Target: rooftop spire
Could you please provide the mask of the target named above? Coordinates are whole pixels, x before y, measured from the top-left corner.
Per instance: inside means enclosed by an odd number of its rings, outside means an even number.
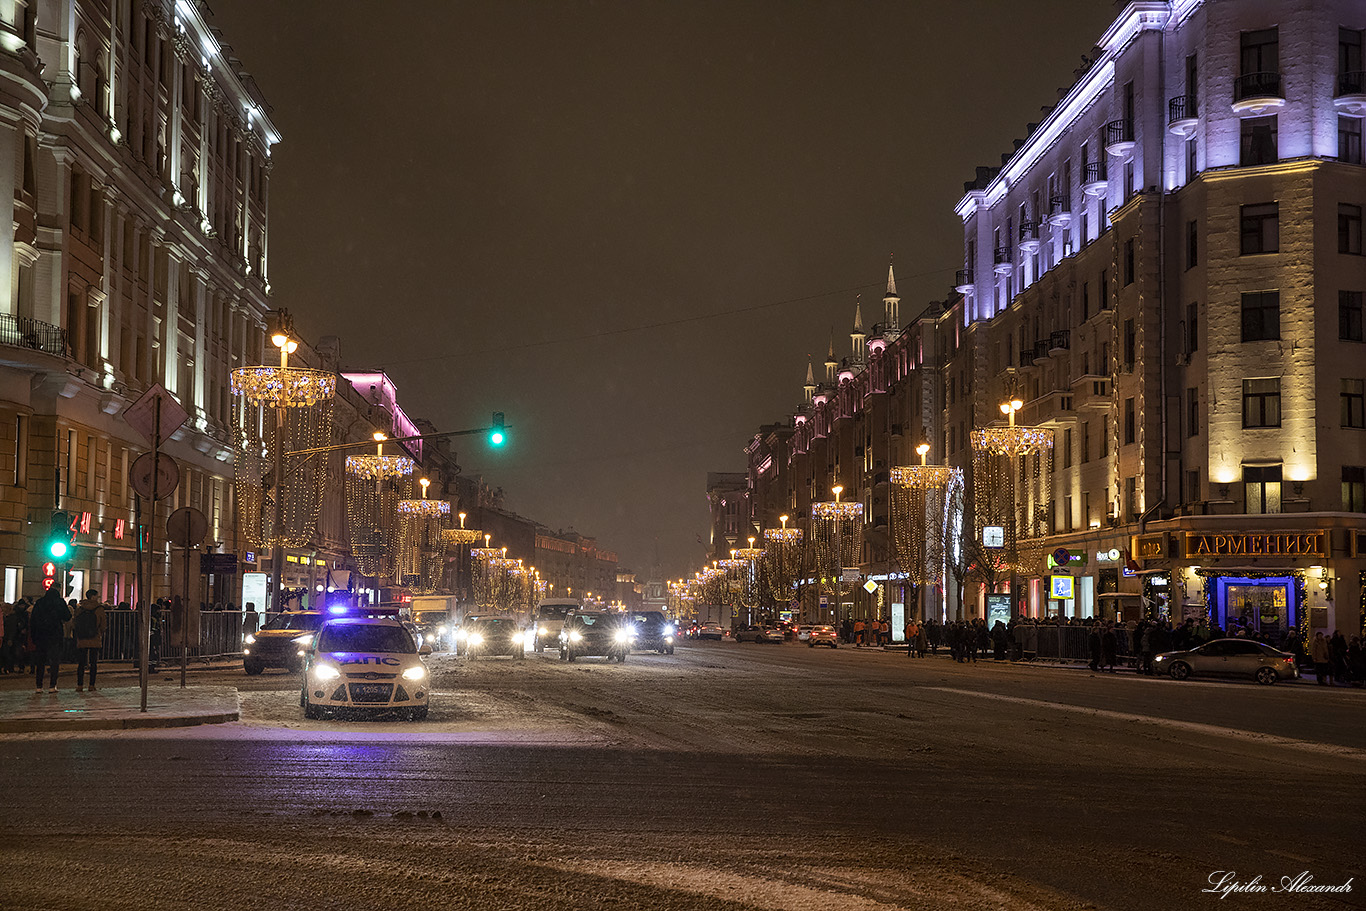
[[[805,384],[807,386],[815,386],[813,367],[811,359],[809,358]]]
[[[898,296],[895,280],[893,264],[889,257],[889,267],[887,281],[887,286],[886,297],[892,297]]]
[[[856,314],[853,328],[855,333],[862,334],[864,329],[861,312],[861,294],[856,295]]]

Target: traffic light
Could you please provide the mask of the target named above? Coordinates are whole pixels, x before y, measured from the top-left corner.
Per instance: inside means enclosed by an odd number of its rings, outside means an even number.
[[[493,412],[492,417],[489,438],[490,445],[496,447],[502,446],[506,441],[504,412]]]
[[[53,560],[63,560],[69,553],[72,536],[71,529],[72,520],[70,515],[64,512],[57,511],[52,513],[50,528],[49,532],[44,542],[43,555]]]
[[[43,588],[45,591],[49,589],[55,584],[57,569],[56,564],[52,562],[45,562],[42,567],[43,573]]]

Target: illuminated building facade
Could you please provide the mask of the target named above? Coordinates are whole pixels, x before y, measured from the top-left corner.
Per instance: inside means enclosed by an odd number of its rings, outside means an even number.
[[[1349,0],[1179,0],[1130,3],[1107,32],[1075,83],[998,169],[980,169],[957,208],[965,229],[965,265],[955,317],[967,338],[946,366],[945,381],[964,393],[944,409],[945,428],[985,425],[1003,400],[1022,399],[1021,422],[1055,430],[1051,502],[1030,504],[1055,547],[1075,553],[1076,598],[1053,602],[1037,576],[1026,593],[1032,614],[1134,616],[1145,604],[1167,606],[1174,617],[1207,615],[1221,626],[1247,624],[1267,632],[1361,629],[1361,572],[1366,566],[1366,426],[1362,411],[1366,350],[1361,327],[1366,268],[1360,229],[1366,200],[1361,131],[1366,108],[1361,55],[1366,6]]]
[[[149,446],[121,417],[125,408],[154,383],[163,385],[190,414],[185,425],[164,447],[180,466],[180,486],[154,510],[161,530],[168,512],[184,505],[198,507],[209,519],[208,543],[242,554],[233,532],[230,370],[260,362],[268,316],[267,204],[271,145],[280,139],[254,82],[208,25],[203,5],[188,0],[75,4],[43,0],[0,3],[0,219],[11,235],[0,247],[0,454],[6,481],[0,491],[0,552],[6,601],[40,592],[38,547],[56,507],[77,516],[72,582],[116,602],[133,598],[135,514],[128,478],[130,461]],[[150,571],[165,576],[166,546],[159,539]]]
[[[1349,0],[1140,0],[1126,5],[1058,100],[998,167],[979,168],[956,209],[964,228],[964,261],[951,298],[900,326],[894,279],[890,274],[882,319],[866,332],[857,308],[849,356],[837,360],[832,343],[822,379],[809,367],[803,403],[789,424],[765,426],[749,443],[747,481],[754,527],[772,528],[782,512],[803,523],[835,484],[866,510],[858,563],[862,578],[880,581],[898,572],[886,536],[888,467],[909,464],[917,444],[929,443],[928,461],[962,467],[968,483],[966,528],[972,528],[972,430],[1005,423],[999,405],[1018,398],[1018,422],[1054,431],[1048,482],[1022,503],[1022,521],[1047,552],[1065,550],[1073,597],[1049,599],[1045,566],[1017,579],[1023,611],[1035,616],[1135,618],[1146,611],[1252,627],[1266,634],[1361,629],[1366,548],[1366,377],[1363,122],[1366,111],[1362,53],[1366,6]],[[981,575],[949,573],[906,612],[955,618],[985,614]],[[884,589],[882,602],[855,591],[846,614],[882,614],[896,593]]]

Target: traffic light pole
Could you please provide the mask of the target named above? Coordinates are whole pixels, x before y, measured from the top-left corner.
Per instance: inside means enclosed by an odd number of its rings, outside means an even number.
[[[496,430],[502,430],[512,425],[498,425],[486,427],[387,438],[382,441],[386,443],[402,443],[402,442],[491,433]],[[292,451],[287,455],[307,455],[351,449],[374,446],[374,440],[360,441]]]

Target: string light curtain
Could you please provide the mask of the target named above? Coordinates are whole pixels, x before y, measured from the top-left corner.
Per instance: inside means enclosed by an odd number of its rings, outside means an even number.
[[[405,456],[383,455],[382,450],[372,455],[351,456],[346,459],[346,494],[348,529],[352,552],[359,572],[366,576],[394,578],[399,534],[397,515],[398,502],[412,492],[409,483],[414,467],[413,460]]]
[[[1037,574],[1044,571],[1043,561],[1045,538],[1048,532],[1048,506],[1051,502],[1051,482],[1053,463],[1054,435],[1052,429],[1009,425],[972,430],[975,533],[980,542],[984,527],[997,526],[1005,530],[1004,564],[1023,574]]]
[[[863,527],[864,511],[862,502],[842,502],[838,500],[813,503],[811,507],[811,529],[816,561],[816,568],[827,587],[835,593],[837,617],[844,598],[843,567],[857,565]]]
[[[919,586],[937,583],[943,580],[947,560],[952,557],[951,551],[961,531],[963,484],[963,470],[947,466],[919,465],[892,468],[890,472],[892,533],[897,564],[909,582]]]
[[[763,575],[769,597],[779,605],[792,602],[796,597],[798,588],[804,573],[804,534],[800,528],[788,528],[785,522],[782,528],[766,529],[763,534],[763,553],[762,557]]]
[[[432,594],[440,586],[444,569],[444,548],[441,525],[443,518],[450,515],[450,502],[427,499],[429,480],[424,478],[419,482],[423,496],[419,499],[402,499],[395,504],[398,523],[398,539],[396,580],[416,594]]]
[[[336,376],[326,371],[301,368],[259,366],[235,369],[230,376],[234,404],[234,482],[238,528],[248,542],[261,549],[304,546],[313,538],[328,474],[328,460],[324,454],[292,455],[297,451],[323,447],[330,444]],[[277,458],[284,462],[278,491],[276,482]],[[279,524],[276,528],[277,497]]]

